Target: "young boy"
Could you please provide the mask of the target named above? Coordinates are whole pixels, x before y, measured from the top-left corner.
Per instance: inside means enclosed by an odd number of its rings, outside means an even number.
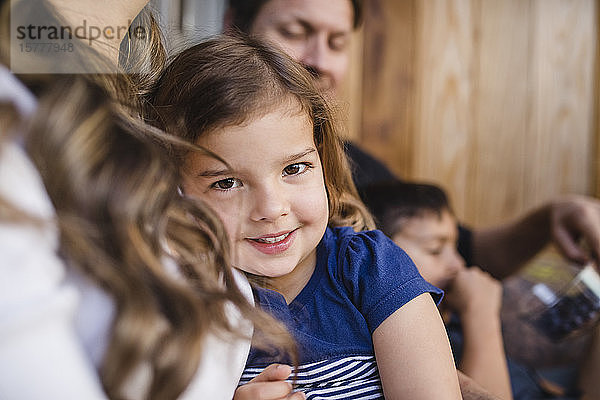
[[[364,200],[372,212],[380,229],[405,251],[412,258],[423,277],[431,283],[446,291],[446,295],[440,307],[449,332],[459,369],[493,394],[503,399],[511,399],[512,395],[501,329],[500,312],[502,300],[502,288],[500,283],[477,267],[467,267],[456,249],[458,234],[457,221],[453,214],[447,197],[441,189],[432,185],[391,181],[371,186],[365,191]],[[456,343],[453,332],[459,319],[462,332],[462,344]]]

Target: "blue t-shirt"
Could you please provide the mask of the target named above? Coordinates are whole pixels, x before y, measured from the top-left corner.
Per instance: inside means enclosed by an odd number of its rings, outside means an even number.
[[[309,399],[341,398],[346,399],[371,399],[384,398],[374,354],[372,335],[376,328],[389,316],[409,301],[421,294],[429,291],[437,302],[441,301],[442,291],[424,280],[407,254],[379,231],[368,231],[356,233],[350,228],[327,228],[323,238],[318,246],[315,271],[306,285],[294,300],[288,305],[283,296],[272,290],[256,288],[257,302],[263,309],[285,323],[297,342],[299,353],[299,366],[296,377],[297,389],[306,393]],[[290,362],[261,350],[252,348],[240,384],[245,384],[273,362]]]

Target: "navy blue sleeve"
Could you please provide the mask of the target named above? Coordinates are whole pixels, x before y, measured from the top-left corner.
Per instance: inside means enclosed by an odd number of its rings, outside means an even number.
[[[379,230],[363,232],[345,237],[340,244],[340,252],[338,257],[344,284],[353,302],[366,319],[371,334],[389,316],[409,301],[421,294],[430,292],[437,304],[442,299],[443,291],[425,281],[408,255]]]
[[[373,183],[397,179],[385,164],[363,150],[357,145],[349,141],[344,141],[344,149],[350,165],[353,180],[359,192],[365,187]]]

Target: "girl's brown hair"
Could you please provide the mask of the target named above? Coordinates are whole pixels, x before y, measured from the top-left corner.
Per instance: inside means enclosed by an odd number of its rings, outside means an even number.
[[[351,226],[356,230],[371,228],[373,224],[370,215],[358,197],[330,108],[326,100],[317,90],[309,73],[289,56],[261,41],[237,34],[217,37],[185,50],[173,59],[156,84],[156,90],[151,99],[148,115],[151,122],[167,132],[181,137],[191,143],[196,143],[199,137],[218,128],[241,124],[268,113],[284,101],[296,101],[312,121],[314,141],[321,159],[329,204],[329,226]],[[180,163],[186,152],[173,151],[175,157]]]
[[[26,150],[39,172],[56,212],[57,223],[60,229],[60,255],[74,268],[108,293],[116,304],[109,346],[101,366],[101,381],[109,398],[124,399],[128,379],[141,368],[149,365],[151,377],[144,399],[175,399],[185,390],[197,369],[207,334],[212,333],[227,339],[241,338],[242,328],[231,323],[227,310],[232,304],[257,327],[264,327],[273,346],[289,348],[290,337],[272,318],[254,308],[246,299],[235,282],[228,258],[228,240],[219,220],[205,205],[177,195],[178,170],[159,143],[169,143],[174,147],[181,141],[145,124],[135,113],[140,108],[138,98],[149,87],[153,76],[160,69],[160,59],[146,64],[148,71],[135,75],[30,75],[19,77],[39,98],[38,110],[28,123],[12,121],[14,113],[1,113],[0,117],[12,126],[19,126],[24,135]],[[2,223],[14,223],[9,215],[19,208],[0,201]],[[104,62],[101,57],[83,46],[79,49],[83,62]],[[9,65],[9,41],[1,41],[0,46],[0,63]],[[8,30],[8,2],[3,2],[1,30]],[[178,272],[170,275],[164,268],[169,259]],[[57,16],[46,3],[38,3],[47,8],[48,22]],[[30,4],[28,0],[16,3],[24,13]],[[55,63],[40,54],[39,62]]]

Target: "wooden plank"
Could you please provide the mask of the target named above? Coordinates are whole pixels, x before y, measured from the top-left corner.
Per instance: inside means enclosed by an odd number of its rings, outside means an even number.
[[[362,91],[363,79],[363,66],[364,54],[363,35],[363,27],[354,32],[351,42],[351,47],[349,51],[349,69],[347,77],[340,90],[338,103],[339,109],[339,117],[342,123],[342,136],[355,141],[360,141],[362,126],[362,113],[363,95]]]
[[[528,189],[524,172],[529,168],[527,154],[530,149],[524,145],[523,140],[529,129],[529,116],[532,100],[530,86],[529,66],[531,62],[530,48],[531,0],[480,0],[478,4],[479,13],[476,19],[477,60],[475,69],[471,107],[474,129],[472,140],[469,144],[469,170],[465,216],[465,220],[474,225],[478,226],[501,222],[525,207],[525,193]]]
[[[570,192],[588,194],[591,186],[594,134],[593,130],[594,100],[594,68],[596,43],[595,0],[564,1],[560,0],[534,0],[536,21],[535,22],[532,73],[535,96],[531,117],[533,122],[525,145],[530,148],[530,167],[526,172],[526,180],[529,187],[527,202],[532,205],[544,201],[560,193]]]
[[[595,83],[595,99],[594,110],[596,123],[595,128],[596,151],[593,159],[594,171],[593,169],[595,186],[592,191],[596,197],[600,197],[600,120],[600,6],[597,1],[594,3],[596,19],[595,21],[596,39],[596,60]]]
[[[406,177],[412,174],[414,151],[413,147],[415,110],[415,89],[414,85],[415,65],[415,7],[419,0],[370,0],[365,2],[364,66],[363,91],[362,128],[360,143],[364,148],[383,161],[397,174]]]
[[[600,150],[600,66],[598,44],[598,27],[600,19],[597,0],[436,0],[420,1],[370,0],[367,4],[364,44],[362,133],[360,139],[363,146],[382,159],[396,172],[407,178],[432,181],[448,189],[459,219],[476,226],[494,224],[515,216],[561,193],[600,193],[600,163],[596,160]]]
[[[472,2],[468,0],[437,0],[419,2],[417,7],[418,35],[418,60],[416,72],[417,88],[417,120],[415,141],[414,178],[430,181],[441,184],[449,191],[456,213],[461,219],[465,217],[469,205],[466,190],[468,183],[468,162],[472,132],[471,100],[473,88],[472,77],[474,52]]]

